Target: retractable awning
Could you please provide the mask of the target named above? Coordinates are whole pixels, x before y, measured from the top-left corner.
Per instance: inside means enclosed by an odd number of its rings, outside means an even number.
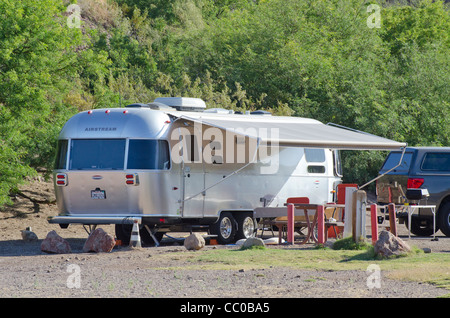
[[[397,142],[392,140],[366,133],[328,124],[324,124],[319,121],[307,118],[260,115],[248,115],[182,112],[169,112],[168,114],[176,119],[218,128],[231,132],[259,139],[261,144],[278,144],[279,146],[294,147],[323,148],[346,150],[397,150],[406,147],[406,143]]]

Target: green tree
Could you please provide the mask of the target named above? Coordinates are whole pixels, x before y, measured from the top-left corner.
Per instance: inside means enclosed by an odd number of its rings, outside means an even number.
[[[67,116],[67,106],[62,104],[63,92],[70,88],[72,79],[76,76],[76,55],[73,48],[80,44],[81,34],[80,30],[68,28],[66,24],[66,18],[61,14],[66,10],[61,1],[51,0],[39,0],[9,1],[3,0],[0,3],[0,138],[2,163],[0,167],[0,204],[6,202],[9,188],[14,187],[24,176],[32,171],[31,166],[37,167],[48,163],[53,154],[55,134]]]
[[[236,82],[245,90],[248,98],[255,100],[262,95],[266,96],[259,107],[270,108],[280,102],[292,108],[296,115],[315,118],[324,122],[332,122],[408,143],[412,145],[427,144],[448,145],[448,131],[449,79],[449,12],[444,9],[442,2],[422,1],[411,7],[380,1],[382,25],[380,29],[368,27],[367,1],[359,0],[342,1],[272,0],[261,2],[249,9],[231,11],[220,19],[211,20],[205,28],[185,34],[185,38],[176,45],[180,52],[189,52],[182,57],[187,74],[203,74],[210,71],[213,78],[221,78],[233,89]],[[376,174],[384,155],[350,153],[346,158],[349,178],[363,183]],[[356,165],[357,161],[372,164]]]

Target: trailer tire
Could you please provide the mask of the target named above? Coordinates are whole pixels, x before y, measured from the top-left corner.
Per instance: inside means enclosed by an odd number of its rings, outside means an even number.
[[[211,234],[217,235],[217,240],[219,244],[229,244],[234,242],[237,230],[237,223],[233,215],[229,212],[222,212],[217,222],[211,225]]]
[[[236,240],[242,239],[246,239],[255,235],[257,227],[256,221],[252,216],[247,213],[240,213],[236,215],[235,215],[238,227],[236,235]]]

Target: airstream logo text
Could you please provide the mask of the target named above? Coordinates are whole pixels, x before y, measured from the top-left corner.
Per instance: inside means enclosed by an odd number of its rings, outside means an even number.
[[[87,131],[91,132],[93,131],[97,132],[97,131],[101,132],[110,131],[115,131],[118,129],[115,127],[88,127],[84,129],[85,133]]]

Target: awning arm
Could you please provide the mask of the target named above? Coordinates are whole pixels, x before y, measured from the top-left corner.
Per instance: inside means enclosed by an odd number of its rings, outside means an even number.
[[[401,165],[406,150],[407,144],[406,142],[406,144],[403,148],[402,146],[402,153],[398,164],[389,170],[380,175],[361,186],[360,189],[364,188],[365,187],[375,181],[382,177],[388,173],[392,171]],[[356,132],[368,135],[375,136],[377,136],[363,131],[361,131],[351,128],[330,122],[326,124],[328,125],[340,128],[345,129]]]
[[[398,164],[392,168],[382,174],[371,180],[365,184],[360,187],[360,189],[364,188],[365,187],[371,183],[377,180],[398,167],[402,164],[403,159],[406,149],[407,146],[406,146],[404,147],[403,148],[402,153]]]
[[[380,137],[379,136],[363,131],[362,131],[352,128],[337,124],[330,122],[329,122],[325,125],[332,126],[338,128],[344,129],[355,132],[359,133],[376,137]]]

